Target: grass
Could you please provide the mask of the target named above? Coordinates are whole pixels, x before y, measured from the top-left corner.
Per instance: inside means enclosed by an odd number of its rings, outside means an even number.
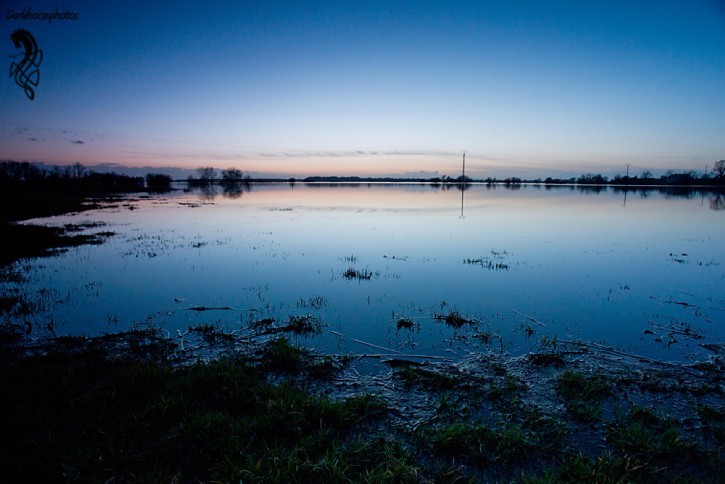
[[[531,444],[518,425],[508,425],[498,429],[494,429],[486,425],[480,425],[455,424],[451,426],[437,429],[433,437],[433,444],[435,448],[445,454],[457,457],[480,466],[484,466],[494,462],[506,463],[519,459],[525,459],[531,448]]]
[[[0,266],[7,265],[19,259],[50,255],[69,248],[84,245],[102,243],[106,237],[113,235],[112,231],[93,234],[79,234],[69,235],[78,230],[66,228],[8,223],[0,223],[0,239],[4,241],[3,249],[0,253]]]
[[[382,440],[361,440],[357,434],[388,413],[383,400],[367,394],[339,401],[314,396],[288,384],[270,385],[261,370],[239,359],[227,359],[179,367],[168,364],[113,358],[101,351],[72,354],[54,351],[48,354],[26,358],[0,369],[3,398],[0,471],[7,481],[46,482],[70,480],[167,482],[265,480],[290,482],[331,478],[343,480],[362,475],[374,477],[414,475],[404,451],[395,443]],[[289,351],[281,341],[271,352]]]
[[[355,279],[359,281],[366,280],[370,280],[374,274],[366,268],[366,269],[359,270],[352,267],[350,267],[344,271],[342,275],[344,278],[350,280]]]
[[[440,313],[434,313],[434,319],[438,321],[443,322],[447,325],[453,327],[459,328],[468,325],[474,326],[478,324],[475,320],[464,317],[457,310],[452,310],[446,314]]]
[[[509,264],[503,262],[504,258],[508,255],[508,251],[500,251],[491,250],[490,252],[491,256],[481,257],[474,259],[468,258],[463,260],[463,263],[469,265],[478,265],[487,270],[507,270],[510,268]]]
[[[406,365],[394,368],[394,377],[411,386],[418,386],[426,389],[435,391],[440,390],[450,390],[458,387],[460,383],[456,378],[436,372],[430,371],[417,366]]]
[[[416,324],[412,319],[404,317],[397,319],[396,324],[396,330],[405,329],[411,330],[417,327],[419,327],[419,324]]]
[[[266,318],[258,320],[251,320],[248,324],[249,328],[261,334],[289,333],[304,336],[316,335],[321,333],[323,325],[319,318],[309,315],[296,316],[291,315],[286,322],[279,322],[275,319],[271,318]]]
[[[23,331],[17,324],[0,326],[0,406],[0,474],[9,482],[103,481],[184,482],[482,482],[535,482],[716,481],[725,468],[716,442],[698,441],[685,432],[687,423],[635,405],[602,423],[599,435],[590,424],[571,418],[570,405],[594,404],[615,396],[610,377],[574,370],[571,361],[553,381],[557,395],[570,409],[562,417],[529,403],[520,373],[502,357],[485,358],[477,370],[440,371],[435,364],[395,366],[383,397],[362,391],[346,398],[321,396],[306,389],[329,381],[325,391],[336,388],[343,377],[339,363],[291,343],[285,336],[276,336],[248,351],[203,361],[179,351],[178,340],[169,340],[161,331],[141,330],[95,338],[65,337],[22,351]],[[723,420],[720,406],[701,404],[696,411],[702,435],[712,441]],[[210,344],[225,346],[228,337],[212,326],[198,326],[192,331]],[[428,399],[436,410],[422,421],[411,410]],[[521,358],[526,373],[538,367]],[[601,439],[595,445],[578,445],[591,438]]]
[[[527,358],[530,363],[537,366],[554,366],[559,367],[565,365],[565,359],[561,353],[553,352],[551,353],[547,352],[545,353],[531,353],[527,355]]]
[[[590,421],[595,420],[601,411],[601,402],[612,394],[612,389],[611,384],[606,378],[597,375],[591,376],[581,374],[576,372],[566,371],[559,377],[556,388],[556,393],[564,402],[567,409],[574,418],[581,420]]]

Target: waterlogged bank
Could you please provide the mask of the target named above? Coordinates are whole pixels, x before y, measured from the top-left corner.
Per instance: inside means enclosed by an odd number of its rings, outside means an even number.
[[[3,475],[11,480],[186,481],[320,481],[431,482],[486,481],[567,482],[599,481],[716,482],[725,470],[721,451],[725,437],[723,414],[723,355],[698,364],[672,364],[643,360],[597,344],[541,342],[540,351],[520,358],[482,352],[455,364],[442,362],[414,363],[404,359],[387,359],[388,371],[374,376],[356,370],[361,358],[323,356],[290,343],[290,337],[302,328],[291,324],[274,333],[261,326],[253,336],[240,337],[208,326],[189,329],[182,337],[171,338],[160,330],[143,330],[94,338],[65,337],[32,344],[7,327],[0,335],[3,363],[0,367],[0,383],[5,389],[0,446]]]

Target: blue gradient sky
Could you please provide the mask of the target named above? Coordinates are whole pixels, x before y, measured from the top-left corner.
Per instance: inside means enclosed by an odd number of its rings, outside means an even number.
[[[627,162],[635,175],[643,170],[702,169],[725,157],[725,4],[717,0],[665,1],[344,2],[175,2],[167,5],[150,2],[31,2],[33,11],[78,11],[79,21],[8,20],[8,11],[21,11],[30,4],[11,1],[0,22],[7,73],[10,55],[18,52],[7,38],[18,27],[32,32],[45,55],[35,101],[29,101],[9,76],[0,85],[0,158],[58,163],[118,163],[131,166],[234,167],[247,171],[286,175],[333,174],[397,174],[422,170],[458,175],[461,151],[468,150],[467,168],[472,176],[538,176],[547,174],[624,171]]]

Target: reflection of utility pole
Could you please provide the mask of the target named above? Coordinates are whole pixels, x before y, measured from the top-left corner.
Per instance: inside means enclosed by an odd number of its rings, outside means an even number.
[[[464,218],[463,211],[464,207],[464,203],[465,181],[465,162],[466,150],[464,150],[463,153],[462,175],[461,182],[461,213],[460,218]]]

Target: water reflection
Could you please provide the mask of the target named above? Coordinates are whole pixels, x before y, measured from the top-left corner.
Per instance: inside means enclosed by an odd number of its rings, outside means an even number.
[[[264,317],[281,321],[310,314],[324,324],[324,334],[303,342],[331,352],[362,352],[357,340],[388,348],[454,357],[486,349],[486,335],[500,335],[495,343],[511,354],[528,351],[541,337],[576,338],[608,342],[648,356],[674,360],[705,349],[701,345],[721,342],[725,325],[725,297],[720,290],[725,279],[723,200],[719,193],[687,190],[563,186],[559,187],[518,185],[516,191],[497,184],[284,184],[210,185],[134,201],[135,210],[103,210],[53,219],[50,223],[105,222],[116,235],[103,245],[85,247],[29,264],[27,283],[6,283],[2,290],[22,291],[40,309],[27,318],[38,331],[52,323],[56,333],[95,333],[123,329],[135,324],[158,324],[175,334],[193,324],[219,324],[238,330]],[[444,321],[452,314],[476,324],[450,325]],[[224,311],[187,311],[189,307],[232,308]],[[667,334],[697,335],[672,342]]]
[[[539,190],[543,188],[547,191],[559,192],[567,190],[576,191],[584,195],[613,193],[622,195],[622,205],[626,207],[629,194],[636,195],[644,199],[654,194],[670,199],[684,198],[688,199],[709,197],[711,210],[722,210],[725,203],[721,190],[695,187],[620,186],[592,185],[557,185],[536,183],[528,185],[509,181],[500,183],[435,183],[373,183],[339,182],[332,183],[320,182],[304,182],[303,186],[312,189],[334,188],[339,189],[364,188],[371,189],[375,188],[384,189],[385,187],[410,191],[440,191],[457,190],[461,192],[460,217],[464,218],[465,199],[464,192],[474,187],[479,190],[483,188],[490,191],[499,189],[513,191],[524,189]],[[286,187],[292,189],[297,185],[296,181],[258,184],[247,181],[219,182],[221,183],[195,184],[184,188],[184,193],[196,193],[203,202],[211,202],[219,195],[231,199],[236,199],[253,190],[265,190],[271,187]]]

